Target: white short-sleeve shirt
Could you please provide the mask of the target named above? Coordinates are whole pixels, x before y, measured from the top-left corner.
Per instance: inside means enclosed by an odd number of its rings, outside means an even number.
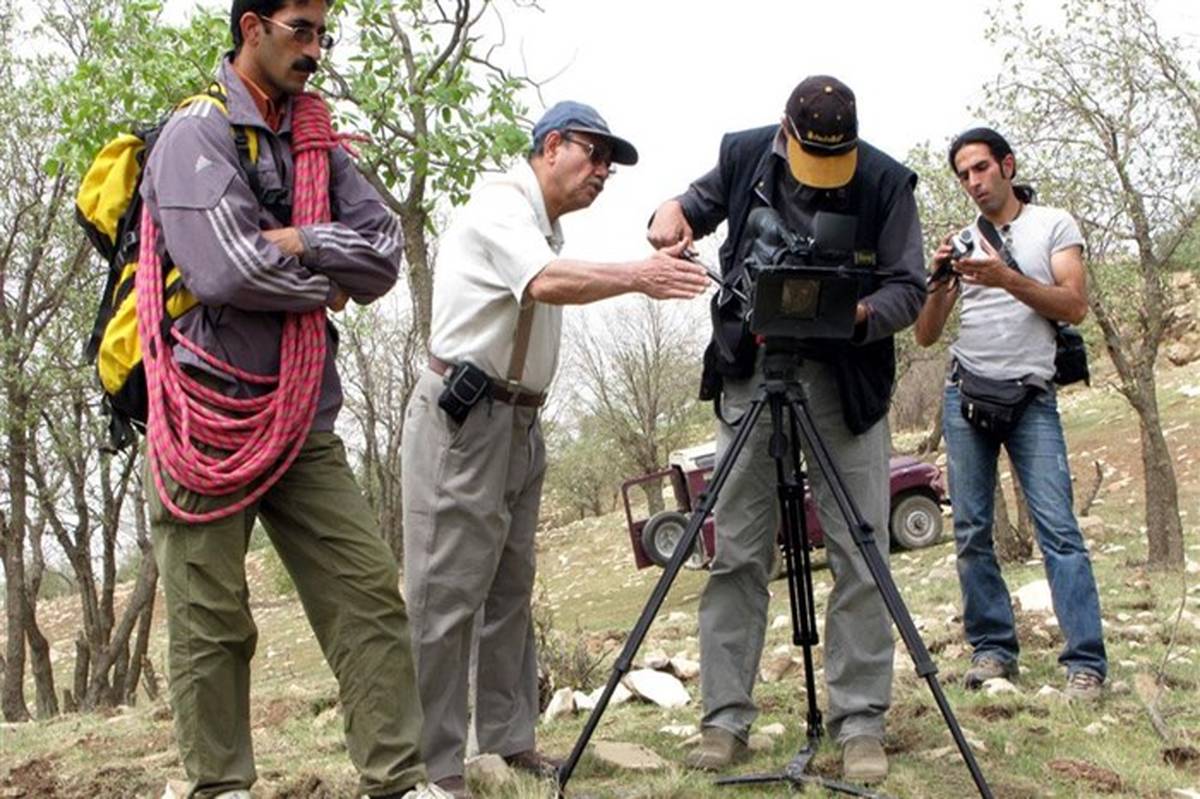
[[[475,190],[469,202],[459,210],[438,244],[433,286],[430,352],[446,362],[470,361],[500,381],[505,379],[509,370],[521,300],[529,283],[560,251],[564,240],[558,222],[550,223],[538,179],[528,163],[522,160],[504,174],[489,179]],[[561,334],[562,306],[535,303],[532,331],[521,386],[528,391],[539,393],[547,389],[558,365]]]
[[[1056,331],[1052,323],[1003,289],[963,284],[960,326],[957,339],[951,346],[951,354],[971,372],[995,379],[1016,379],[1032,375],[1047,380],[1052,379],[1055,373]],[[1011,223],[1000,230],[1021,270],[1027,277],[1047,285],[1055,284],[1050,260],[1055,253],[1071,247],[1082,246],[1083,239],[1076,221],[1065,210],[1027,204]],[[982,241],[977,223],[970,227],[976,241]]]

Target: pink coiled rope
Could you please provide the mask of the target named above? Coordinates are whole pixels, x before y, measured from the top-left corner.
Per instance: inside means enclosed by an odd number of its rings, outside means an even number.
[[[281,339],[278,375],[254,375],[216,358],[172,328],[169,333],[174,340],[212,366],[244,383],[274,387],[268,393],[250,398],[230,398],[187,375],[176,362],[164,336],[163,270],[157,251],[158,231],[147,208],[143,208],[136,284],[138,325],[148,390],[147,451],[154,483],[162,502],[174,517],[189,523],[204,523],[230,516],[255,503],[290,468],[305,441],[317,409],[326,353],[326,309],[286,315]],[[328,108],[318,95],[305,93],[293,99],[292,135],[295,172],[293,224],[300,226],[330,222],[329,152],[342,143],[333,130]],[[225,506],[199,513],[185,510],[173,501],[164,483],[164,473],[180,486],[203,496],[220,497],[251,489],[241,498]]]

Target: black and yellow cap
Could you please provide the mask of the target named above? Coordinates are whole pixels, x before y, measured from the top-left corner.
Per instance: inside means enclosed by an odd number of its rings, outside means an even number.
[[[794,89],[785,106],[785,130],[787,134],[787,158],[792,174],[800,184],[822,189],[837,188],[848,184],[854,175],[857,164],[857,149],[858,139],[855,95],[845,84],[830,76],[809,76]]]

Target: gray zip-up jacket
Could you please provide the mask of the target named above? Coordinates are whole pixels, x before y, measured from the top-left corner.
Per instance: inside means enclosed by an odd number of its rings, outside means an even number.
[[[300,228],[306,250],[301,257],[288,256],[262,236],[260,231],[284,226],[255,197],[240,162],[231,126],[251,126],[257,133],[259,148],[256,168],[263,190],[292,189],[295,169],[290,149],[291,115],[290,101],[278,133],[268,128],[247,89],[227,60],[217,76],[227,92],[228,117],[211,103],[197,102],[177,112],[164,128],[146,167],[141,193],[160,230],[160,256],[168,253],[182,274],[185,286],[201,303],[174,322],[177,329],[209,353],[246,371],[263,374],[277,373],[284,312],[304,312],[325,307],[339,287],[362,305],[383,296],[396,282],[402,255],[402,235],[399,221],[341,148],[332,152],[330,189],[334,222]],[[331,431],[343,399],[335,362],[337,336],[329,322],[324,373],[313,431]],[[215,371],[178,345],[175,349],[176,361],[229,382],[229,393],[245,397],[257,390]]]

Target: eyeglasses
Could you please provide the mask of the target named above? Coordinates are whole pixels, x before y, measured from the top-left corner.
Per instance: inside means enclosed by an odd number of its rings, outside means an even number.
[[[291,32],[292,39],[297,43],[304,46],[311,44],[315,39],[318,43],[320,48],[324,50],[330,50],[336,44],[336,39],[332,33],[326,32],[320,33],[309,25],[294,25],[278,21],[262,15],[256,15],[263,21],[285,29]]]
[[[576,144],[585,151],[589,159],[594,165],[599,166],[603,165],[608,167],[610,174],[615,173],[616,169],[612,163],[613,154],[611,146],[598,146],[597,144],[580,139],[575,138],[568,134],[564,133],[562,138],[570,143]]]

